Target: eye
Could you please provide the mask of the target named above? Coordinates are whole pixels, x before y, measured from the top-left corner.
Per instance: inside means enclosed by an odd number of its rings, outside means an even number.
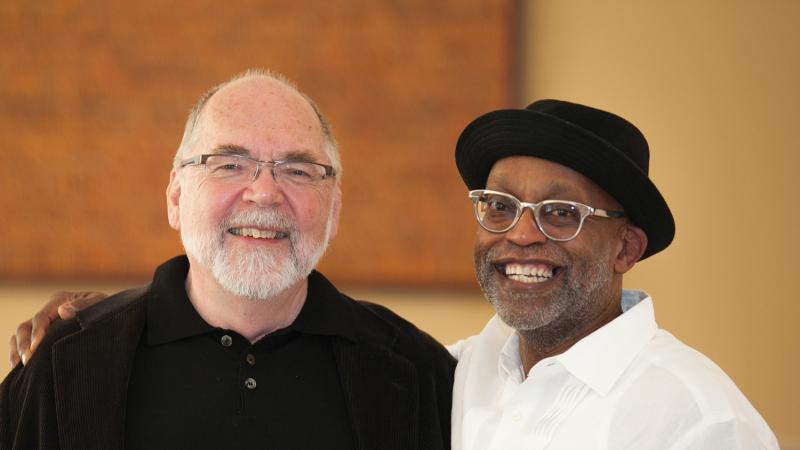
[[[516,212],[516,206],[512,199],[506,198],[496,195],[487,195],[481,198],[481,202],[483,206],[484,213],[499,216],[514,215]]]
[[[550,222],[556,224],[563,223],[561,224],[575,223],[579,222],[581,217],[580,212],[575,206],[568,203],[556,203],[543,204],[540,214],[541,217]]]
[[[216,171],[233,171],[242,169],[240,164],[232,163],[226,163],[228,164],[224,164],[214,167],[213,170]]]
[[[574,211],[564,208],[555,208],[557,209],[554,209],[549,213],[560,217],[570,217],[575,216]]]
[[[239,176],[239,174],[243,174],[247,169],[243,164],[236,162],[226,162],[224,163],[219,163],[212,165],[207,165],[211,176],[218,177],[228,177]]]
[[[278,174],[286,179],[297,182],[311,182],[319,180],[324,177],[324,173],[321,173],[322,167],[312,163],[304,162],[285,162],[276,167]]]
[[[212,176],[229,176],[241,173],[250,169],[247,159],[232,156],[222,155],[215,155],[206,159],[206,166]]]
[[[504,202],[502,200],[494,199],[489,199],[488,198],[487,203],[490,209],[500,212],[504,211],[508,209],[508,205]]]
[[[288,175],[292,177],[306,178],[310,178],[311,174],[304,170],[294,167],[291,168],[287,168],[287,169],[283,171],[283,174]]]

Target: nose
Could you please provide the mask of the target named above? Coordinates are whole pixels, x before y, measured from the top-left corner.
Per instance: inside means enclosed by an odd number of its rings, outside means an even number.
[[[278,205],[284,201],[284,194],[280,186],[274,178],[271,167],[260,165],[255,170],[253,177],[245,188],[242,194],[243,200],[256,206],[266,207]]]
[[[525,208],[517,223],[509,230],[505,234],[505,239],[510,241],[519,246],[527,246],[539,243],[547,242],[547,238],[538,227],[535,221],[533,211],[529,208]]]

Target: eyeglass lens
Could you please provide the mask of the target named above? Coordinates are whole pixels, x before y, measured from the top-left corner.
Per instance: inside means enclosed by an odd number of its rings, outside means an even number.
[[[537,205],[534,211],[534,216],[541,231],[549,238],[559,240],[567,240],[573,238],[577,233],[581,225],[582,217],[581,211],[574,205],[565,202],[553,201],[546,201]],[[511,228],[522,213],[522,206],[516,198],[510,196],[490,193],[484,193],[476,197],[474,203],[476,215],[481,225],[491,231],[504,232]]]
[[[271,172],[276,182],[286,181],[295,184],[307,184],[317,182],[325,178],[326,174],[323,166],[311,162],[289,161],[269,164],[261,163],[246,157],[231,155],[213,155],[206,158],[206,166],[209,176],[218,179],[233,182],[237,182],[254,179],[259,164],[270,167],[262,167],[262,171],[266,170]]]

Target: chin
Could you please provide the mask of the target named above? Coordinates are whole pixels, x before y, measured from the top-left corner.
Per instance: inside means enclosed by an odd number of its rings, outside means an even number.
[[[546,326],[554,322],[562,312],[558,309],[546,303],[540,296],[537,300],[529,297],[521,298],[513,298],[518,296],[512,294],[510,295],[505,295],[503,299],[490,300],[497,314],[503,322],[512,328],[519,331],[532,331]]]

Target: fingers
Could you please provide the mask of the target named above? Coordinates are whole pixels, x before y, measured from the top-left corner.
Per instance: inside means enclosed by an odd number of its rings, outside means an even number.
[[[77,312],[90,306],[107,297],[107,295],[99,292],[57,292],[51,296],[50,301],[33,317],[32,321],[31,352],[35,350],[51,324],[55,319],[59,317],[65,320],[73,318]]]
[[[50,300],[46,303],[42,309],[36,313],[30,321],[30,328],[28,332],[28,336],[21,336],[27,339],[28,348],[25,350],[35,351],[36,348],[50,325],[58,316],[58,307],[62,304],[69,301],[71,297],[71,293],[65,292],[57,292],[51,296]],[[19,342],[21,337],[20,328],[18,328],[17,335],[18,347],[23,346],[24,342]],[[27,361],[23,358],[23,364]]]
[[[26,364],[31,354],[30,343],[31,345],[31,321],[29,320],[21,323],[17,328],[15,336],[12,337],[12,343],[15,344],[11,352],[16,352],[17,356],[17,360],[21,360],[23,364]],[[16,358],[12,357],[12,361]]]
[[[99,292],[90,292],[66,293],[59,293],[59,294],[69,296],[69,301],[60,304],[57,310],[58,316],[65,320],[73,318],[77,312],[95,304],[96,303],[103,300],[108,297],[106,294]]]
[[[47,330],[56,318],[69,319],[74,317],[77,312],[105,299],[108,295],[98,292],[56,292],[40,311],[35,314],[31,320],[21,323],[18,327],[15,335],[10,340],[10,361],[13,365],[21,360],[23,364],[27,362],[42,340]]]
[[[9,347],[9,358],[10,366],[13,367],[20,362],[19,354],[17,349],[16,336],[12,335],[10,340]]]

